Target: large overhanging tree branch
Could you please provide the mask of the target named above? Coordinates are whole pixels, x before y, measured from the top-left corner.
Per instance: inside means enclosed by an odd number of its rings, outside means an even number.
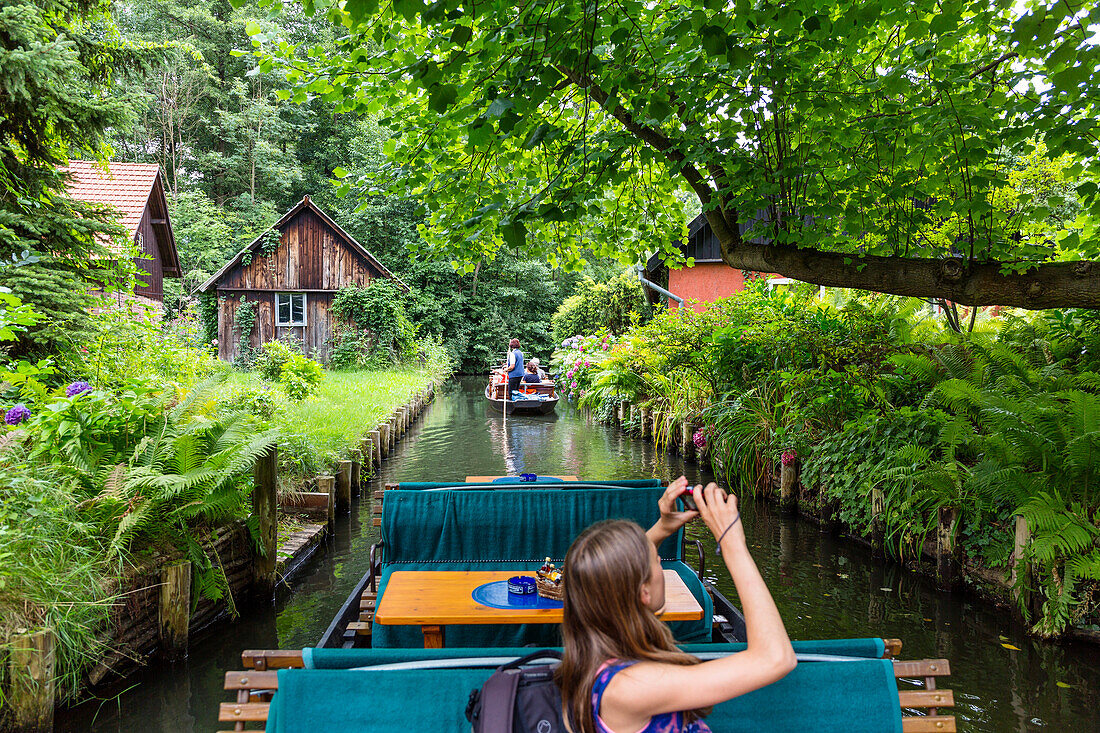
[[[422,200],[428,217],[424,241],[434,255],[475,262],[506,245],[573,267],[586,249],[631,259],[656,249],[673,259],[685,230],[678,191],[689,190],[699,199],[730,265],[819,283],[979,304],[1100,307],[1100,268],[1088,261],[1100,256],[1098,105],[1100,51],[1086,39],[1100,11],[1066,2],[1036,5],[1020,17],[1010,0],[995,0],[986,7],[928,0],[832,4],[806,0],[771,4],[708,0],[693,4],[628,0],[440,2],[352,0],[335,7],[313,0],[305,10],[319,9],[346,30],[336,52],[302,48],[254,33],[260,65],[285,67],[294,99],[319,95],[341,102],[344,110],[375,114],[392,132],[388,180],[346,178],[347,192],[381,185]]]

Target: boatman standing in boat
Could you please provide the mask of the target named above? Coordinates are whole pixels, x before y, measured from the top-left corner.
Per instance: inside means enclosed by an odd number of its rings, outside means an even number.
[[[524,364],[524,356],[520,348],[520,341],[514,337],[509,344],[509,349],[506,366],[506,372],[508,379],[508,383],[509,397],[511,392],[518,389],[525,373]]]

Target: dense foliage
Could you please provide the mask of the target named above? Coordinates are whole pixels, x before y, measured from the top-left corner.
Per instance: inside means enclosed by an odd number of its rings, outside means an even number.
[[[155,50],[142,44],[125,43],[119,36],[108,11],[108,3],[97,0],[37,0],[33,2],[6,0],[0,4],[0,69],[0,237],[0,283],[45,316],[13,346],[19,352],[57,350],[88,326],[86,289],[106,280],[132,288],[130,261],[111,263],[113,248],[127,253],[125,242],[113,242],[123,233],[108,208],[70,200],[65,193],[66,177],[62,169],[70,157],[102,158],[109,128],[125,125],[129,112],[123,99],[101,93],[110,78],[137,69],[155,57]]]
[[[128,310],[104,310],[89,325],[89,333],[55,358],[33,361],[0,357],[0,413],[5,417],[0,442],[0,640],[22,629],[49,626],[58,635],[57,668],[62,700],[79,694],[83,674],[103,658],[110,611],[117,606],[131,570],[163,557],[186,556],[192,563],[193,597],[220,599],[236,610],[224,571],[202,546],[217,527],[250,519],[253,464],[260,453],[278,445],[285,489],[298,488],[305,476],[327,471],[361,441],[363,433],[427,380],[422,371],[349,374],[333,387],[319,365],[279,342],[262,350],[259,366],[270,379],[236,373],[212,356],[193,318],[168,322]],[[0,292],[0,348],[14,340],[40,317],[9,293]],[[427,365],[445,379],[447,360],[437,347]],[[8,665],[0,665],[0,703],[2,699]]]
[[[719,459],[728,482],[750,492],[770,492],[782,461],[799,463],[809,509],[841,522],[857,535],[870,536],[880,521],[891,552],[901,558],[918,557],[943,508],[954,512],[956,541],[967,561],[1008,571],[1014,563],[1033,563],[1038,570],[1030,588],[1041,600],[1039,614],[1031,619],[1038,634],[1059,634],[1070,624],[1087,625],[1100,621],[1100,497],[1094,489],[1100,476],[1096,447],[1100,438],[1100,374],[1096,373],[1094,314],[1088,311],[1053,311],[1026,318],[1009,312],[996,319],[983,314],[973,334],[958,334],[932,320],[925,304],[883,296],[837,294],[828,302],[755,284],[735,297],[716,302],[702,312],[669,311],[631,332],[605,353],[599,336],[569,338],[554,356],[569,372],[565,388],[585,405],[606,411],[622,398],[646,405],[659,416],[658,441],[668,441],[670,428],[684,419],[704,427],[706,446]],[[1011,558],[1015,516],[1025,517],[1033,535],[1024,557]],[[882,492],[883,512],[874,514],[873,493]]]
[[[688,188],[697,196],[730,265],[835,286],[857,286],[966,303],[1001,303],[1034,307],[1098,303],[1095,293],[1072,284],[1095,268],[1051,265],[1099,254],[1100,144],[1094,130],[1100,81],[1100,48],[1087,38],[1100,12],[1067,3],[1034,2],[1025,10],[1009,0],[980,3],[905,2],[832,4],[811,0],[781,3],[623,2],[600,4],[536,0],[518,6],[503,2],[310,2],[302,6],[341,30],[334,46],[313,45],[268,28],[250,28],[261,67],[285,70],[292,100],[335,99],[342,110],[380,114],[394,131],[390,188],[421,200],[429,212],[429,245],[442,256],[470,261],[497,255],[505,244],[573,266],[586,246],[602,254],[642,255],[656,248],[673,257],[684,219],[676,191]],[[1065,199],[1043,200],[1014,181],[1018,161],[1038,151],[1049,161],[1065,159],[1086,217],[1078,223],[1051,217]],[[350,176],[348,187],[372,188],[377,180]],[[264,6],[296,8],[279,0],[262,0]],[[1014,275],[1038,267],[1034,278]]]
[[[626,332],[630,327],[647,319],[650,311],[637,278],[630,271],[604,282],[598,283],[587,277],[578,284],[574,293],[564,300],[551,319],[554,340],[559,342],[573,335],[591,333],[605,327],[615,336]]]
[[[333,363],[338,368],[349,368],[388,365],[412,358],[415,354],[416,328],[406,315],[405,294],[401,286],[391,280],[378,279],[366,287],[348,286],[339,291],[333,301],[332,312],[337,322],[333,340]]]

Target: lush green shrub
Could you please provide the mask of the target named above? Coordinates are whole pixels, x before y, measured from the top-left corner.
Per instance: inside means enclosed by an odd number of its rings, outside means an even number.
[[[594,333],[602,328],[617,336],[623,334],[635,324],[644,321],[650,311],[637,278],[629,271],[606,282],[597,282],[587,277],[577,285],[576,292],[564,300],[551,319],[554,340],[559,343],[572,336]]]
[[[108,309],[96,315],[88,338],[57,357],[58,375],[56,380],[58,384],[85,379],[100,389],[116,389],[124,387],[134,381],[152,380],[170,384],[177,388],[195,384],[227,370],[226,365],[216,359],[203,340],[198,323],[194,319],[183,317],[170,322],[159,320],[153,314],[113,309]]]
[[[283,363],[279,372],[278,383],[291,399],[300,401],[316,393],[323,377],[323,371],[319,363],[299,354],[293,354]]]
[[[801,484],[811,488],[822,512],[837,518],[856,534],[867,534],[872,528],[872,494],[882,492],[882,524],[890,551],[901,557],[918,556],[944,508],[953,511],[956,545],[964,556],[994,568],[1009,569],[1014,515],[1026,518],[1033,537],[1022,558],[1039,568],[1032,589],[1042,603],[1034,628],[1043,635],[1060,634],[1068,625],[1100,623],[1100,537],[1100,453],[1100,393],[1098,315],[1089,311],[1051,312],[986,319],[973,334],[957,334],[931,322],[925,305],[912,299],[849,293],[821,302],[805,294],[772,291],[752,283],[742,294],[713,303],[702,313],[685,310],[665,312],[628,334],[606,358],[592,359],[578,347],[593,344],[593,337],[567,339],[554,357],[569,379],[563,389],[585,390],[586,405],[603,407],[622,397],[648,404],[656,414],[690,417],[702,413],[710,449],[720,458],[728,482],[745,490],[770,492],[782,459],[802,461]]]
[[[281,339],[268,342],[260,346],[259,353],[254,365],[256,370],[264,379],[274,382],[278,381],[284,366],[294,355],[301,355],[300,343],[293,339]]]
[[[235,388],[220,402],[218,412],[227,412],[240,409],[266,422],[272,421],[279,415],[281,407],[272,387],[266,384],[259,386],[239,387]]]
[[[257,370],[265,379],[277,383],[291,399],[300,401],[316,392],[323,376],[323,371],[319,363],[302,355],[296,340],[276,340],[262,345],[256,363]]]
[[[842,430],[831,433],[809,450],[802,463],[802,482],[819,490],[818,501],[858,534],[866,536],[871,530],[871,493],[873,489],[882,490],[887,501],[885,520],[897,541],[891,545],[900,554],[907,544],[922,536],[929,517],[921,516],[917,527],[911,504],[906,505],[902,496],[895,492],[904,484],[889,472],[898,465],[898,454],[905,446],[936,447],[941,427],[947,418],[942,413],[917,411],[911,408],[883,414],[869,412],[845,424]]]
[[[599,372],[604,361],[608,359],[618,340],[604,330],[590,336],[574,336],[563,341],[560,348],[554,351],[551,361],[552,370],[557,376],[557,381],[560,394],[573,402],[583,399],[592,386],[595,375]]]
[[[98,633],[106,624],[113,599],[109,577],[114,569],[107,560],[106,539],[79,511],[69,489],[70,479],[53,465],[28,461],[20,447],[9,447],[0,454],[0,630],[5,634],[21,628],[50,627],[56,632],[56,671],[59,700],[69,700],[79,688],[84,672],[99,662],[107,651]],[[9,665],[0,665],[0,707],[4,707],[4,696],[9,687],[5,679]]]

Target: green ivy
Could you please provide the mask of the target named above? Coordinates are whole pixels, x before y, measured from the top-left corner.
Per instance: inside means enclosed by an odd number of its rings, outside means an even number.
[[[254,356],[251,344],[251,335],[257,316],[256,303],[242,298],[235,313],[234,322],[238,332],[238,354],[235,364],[243,368],[248,368],[252,363]]]
[[[203,338],[206,343],[213,343],[218,339],[219,325],[219,299],[215,292],[201,292],[198,297],[198,309],[203,331]]]
[[[348,286],[338,291],[331,310],[340,323],[334,338],[333,363],[337,368],[367,367],[403,361],[416,355],[416,329],[406,314],[404,291],[392,280],[376,280],[366,287]]]
[[[265,232],[260,236],[258,250],[263,256],[269,256],[276,252],[280,246],[282,233],[278,229],[272,228]]]

